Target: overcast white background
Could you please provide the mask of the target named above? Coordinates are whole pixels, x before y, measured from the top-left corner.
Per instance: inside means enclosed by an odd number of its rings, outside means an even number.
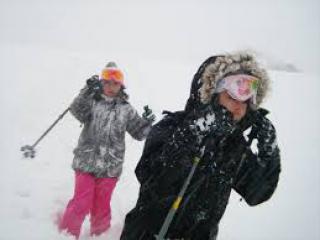
[[[125,71],[127,88],[132,104],[141,112],[143,105],[149,104],[160,120],[162,110],[179,110],[183,108],[188,96],[192,77],[201,63],[211,55],[238,50],[249,49],[255,52],[268,69],[273,82],[272,91],[264,106],[271,111],[270,117],[276,125],[282,156],[283,170],[278,188],[273,198],[263,205],[252,208],[239,201],[239,195],[233,194],[222,222],[219,236],[219,240],[283,240],[302,239],[315,240],[320,239],[320,215],[319,110],[320,18],[320,2],[315,0],[212,1],[164,1],[114,1],[90,0],[68,1],[0,0],[0,107],[1,111],[0,126],[1,137],[0,152],[0,240],[37,239],[70,239],[57,233],[54,223],[55,214],[62,210],[71,196],[73,189],[73,173],[70,167],[72,155],[80,131],[79,124],[68,114],[39,146],[36,159],[30,160],[23,159],[18,149],[24,144],[31,144],[63,111],[91,75],[98,73],[107,61],[114,60]],[[125,169],[112,199],[113,225],[109,232],[96,239],[118,239],[125,215],[134,205],[139,187],[133,172],[142,150],[143,142],[137,143],[128,136]],[[89,239],[87,219],[84,225],[82,239]]]

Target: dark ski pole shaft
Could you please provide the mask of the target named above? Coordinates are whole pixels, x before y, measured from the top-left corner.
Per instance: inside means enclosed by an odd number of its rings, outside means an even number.
[[[33,158],[35,157],[35,149],[34,149],[39,142],[49,133],[52,129],[65,115],[70,109],[71,108],[67,108],[54,122],[38,139],[34,144],[30,146],[31,145],[26,145],[20,148],[23,153],[24,157],[28,157]]]
[[[179,208],[180,204],[181,203],[188,186],[190,183],[196,169],[201,159],[201,158],[196,156],[196,157],[193,158],[193,164],[188,176],[177,197],[171,207],[162,226],[158,235],[156,235],[156,240],[165,240],[165,236],[174,217]],[[204,147],[201,151],[201,157],[202,157],[204,151]]]

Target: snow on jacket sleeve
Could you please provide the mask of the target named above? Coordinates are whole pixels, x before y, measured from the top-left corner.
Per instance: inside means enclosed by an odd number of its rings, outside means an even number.
[[[275,140],[274,147],[266,152],[255,154],[249,149],[244,153],[242,162],[240,165],[239,170],[237,176],[235,180],[234,188],[246,201],[249,205],[253,206],[261,203],[269,199],[273,194],[277,186],[281,169],[280,162],[280,151]]]
[[[152,123],[141,117],[140,117],[136,110],[129,104],[129,114],[128,118],[127,127],[126,129],[131,136],[135,139],[140,141],[146,138],[149,133],[151,129]]]
[[[91,109],[93,101],[92,95],[88,94],[88,88],[86,85],[80,92],[78,96],[75,98],[70,106],[70,111],[74,117],[80,121],[82,123],[89,121],[91,114]]]

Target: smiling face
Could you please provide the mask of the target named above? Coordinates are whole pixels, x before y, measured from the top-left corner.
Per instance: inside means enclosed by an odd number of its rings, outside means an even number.
[[[240,121],[245,115],[246,114],[248,105],[247,102],[242,102],[234,99],[226,92],[228,91],[224,91],[220,93],[219,93],[218,97],[219,103],[220,105],[224,106],[227,110],[231,112],[235,121]]]
[[[103,84],[103,88],[104,94],[105,95],[109,97],[113,97],[117,96],[121,89],[122,84],[118,82],[113,80],[102,80]]]

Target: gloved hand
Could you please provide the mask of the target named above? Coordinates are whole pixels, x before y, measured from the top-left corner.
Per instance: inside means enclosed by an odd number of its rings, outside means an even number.
[[[203,137],[211,133],[213,137],[221,137],[230,135],[234,131],[235,127],[235,123],[233,120],[232,115],[227,109],[220,105],[216,106],[209,105],[203,109],[198,112],[197,113],[190,127],[196,134]]]
[[[252,131],[255,131],[258,142],[257,146],[259,151],[259,156],[271,156],[277,147],[276,135],[276,131],[270,120],[265,117],[262,111],[255,111],[253,115],[253,127]]]
[[[99,76],[97,75],[93,75],[91,78],[87,79],[86,83],[88,87],[90,93],[101,94],[103,93],[103,87],[100,80],[99,81]]]
[[[199,155],[200,147],[199,141],[197,139],[194,134],[189,127],[189,125],[185,126],[186,125],[182,124],[183,125],[176,128],[174,133],[171,137],[173,138],[169,140],[168,141],[169,147],[164,147],[164,152],[168,152],[168,154],[167,155],[173,158],[179,159],[179,161],[183,161],[183,156],[179,156],[182,154],[182,155],[187,154],[185,155],[190,156]]]
[[[155,116],[152,112],[152,111],[148,106],[147,104],[145,107],[144,105],[144,111],[142,115],[143,118],[151,123],[153,123],[155,120]]]

